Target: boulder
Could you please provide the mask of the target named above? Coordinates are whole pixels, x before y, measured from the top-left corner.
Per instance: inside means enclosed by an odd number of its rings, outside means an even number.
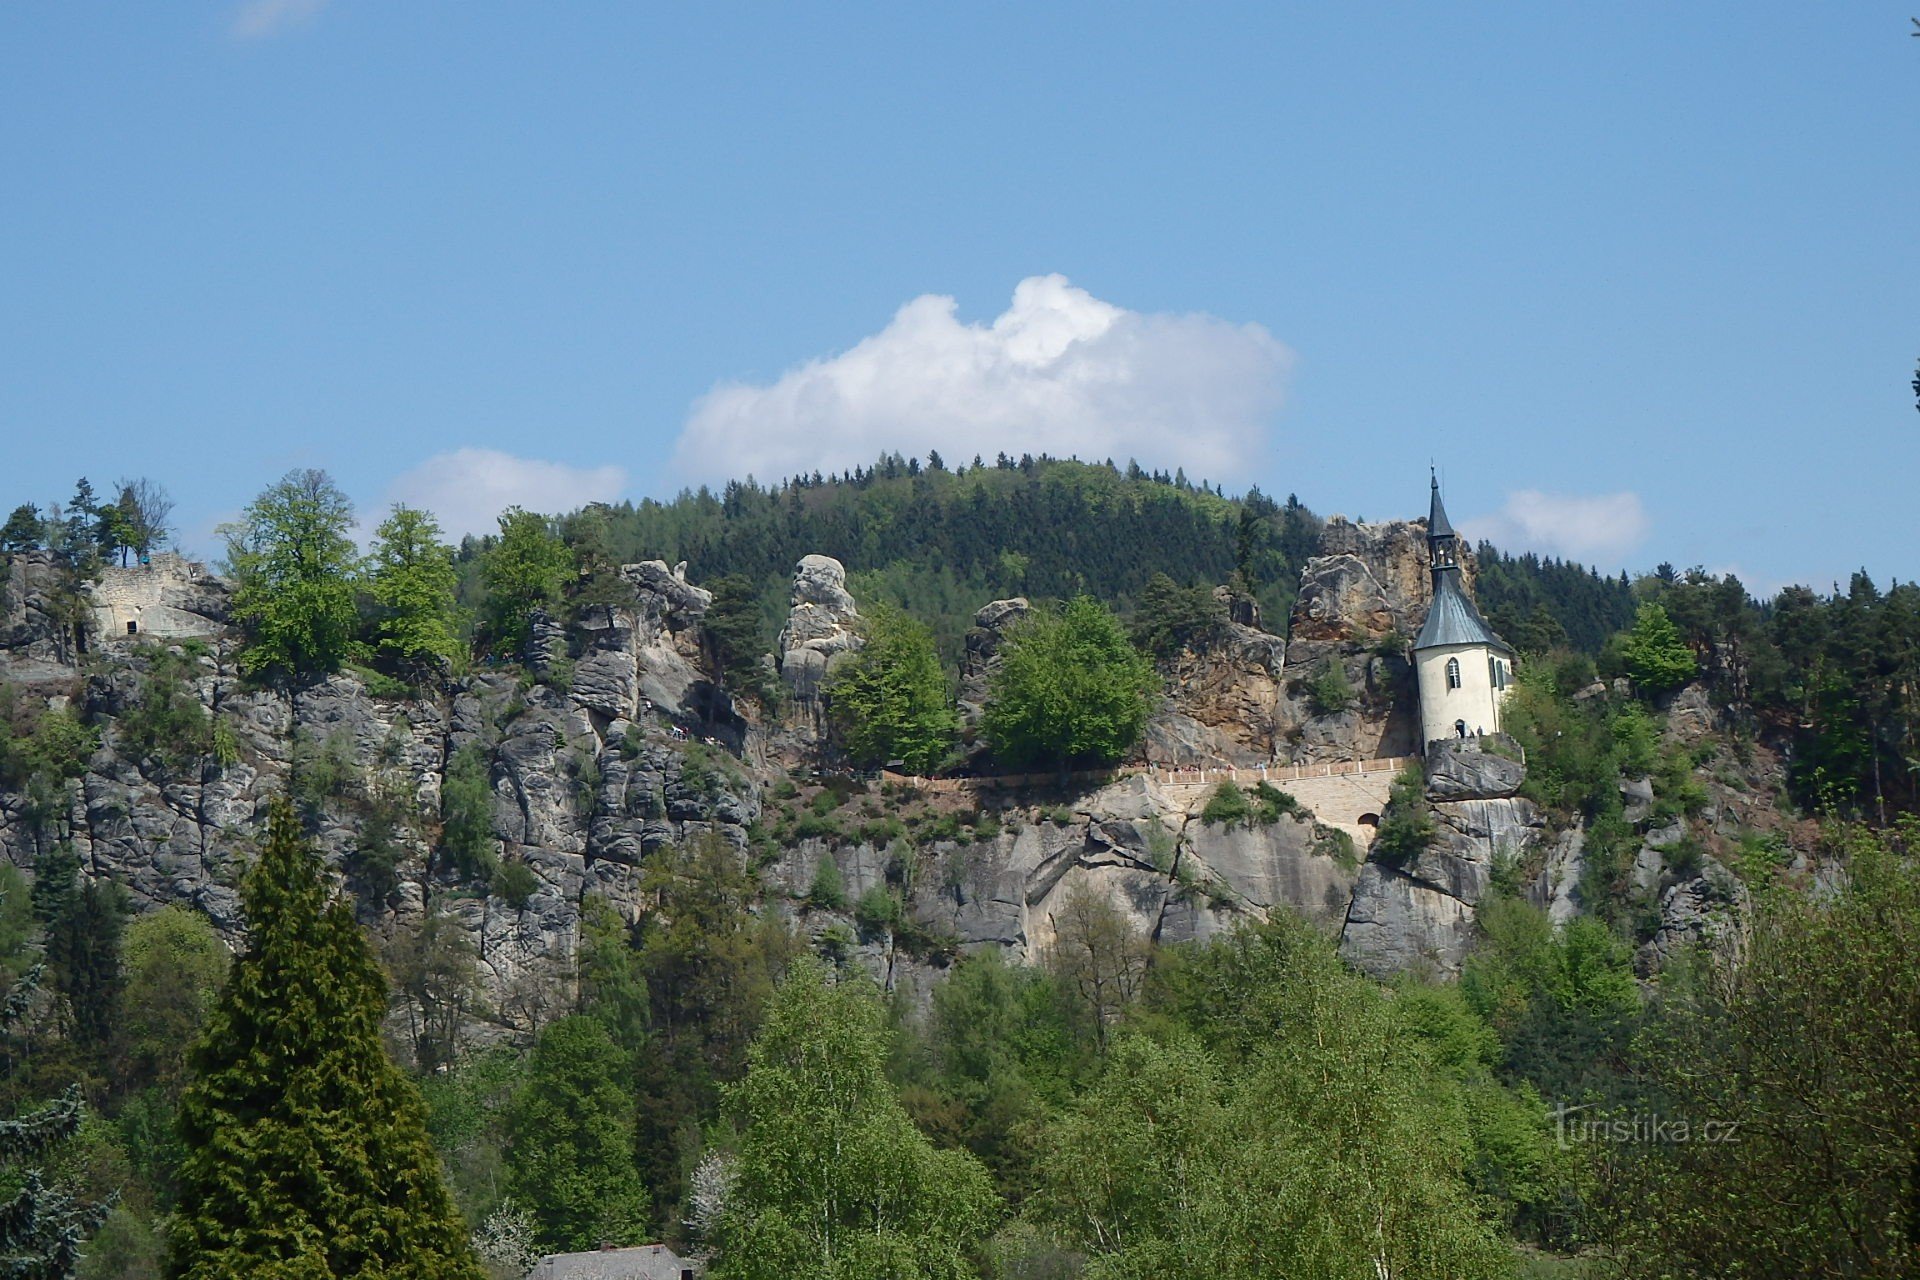
[[[1479,749],[1477,741],[1466,743],[1447,743],[1428,753],[1426,795],[1436,801],[1484,800],[1510,797],[1517,794],[1526,776],[1525,766],[1519,762]]]

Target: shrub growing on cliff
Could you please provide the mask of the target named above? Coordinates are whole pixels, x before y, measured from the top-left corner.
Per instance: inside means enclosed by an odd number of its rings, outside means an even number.
[[[1406,767],[1390,786],[1388,799],[1372,849],[1374,858],[1395,866],[1403,866],[1417,859],[1433,838],[1435,827],[1424,796],[1425,778],[1421,765],[1415,763]]]
[[[461,873],[473,877],[490,877],[497,864],[497,844],[492,825],[493,794],[488,763],[480,749],[470,744],[456,751],[448,763],[442,789],[442,849]]]
[[[1323,715],[1337,714],[1352,708],[1356,699],[1356,693],[1345,672],[1344,664],[1338,658],[1329,658],[1308,684],[1309,700],[1315,713]]]
[[[136,761],[150,759],[168,769],[178,771],[197,766],[212,750],[212,722],[190,682],[199,675],[194,660],[175,650],[151,646],[147,654],[148,668],[134,705],[119,718],[115,733],[125,753]]]
[[[1149,661],[1131,645],[1111,612],[1099,601],[1081,595],[1058,611],[1037,611],[1010,631],[1001,653],[1001,665],[991,681],[983,728],[998,757],[1008,765],[1052,764],[1064,768],[1078,760],[1102,765],[1119,759],[1136,744],[1145,725],[1159,681]]]
[[[1230,827],[1238,823],[1251,823],[1254,813],[1254,808],[1244,791],[1230,779],[1219,783],[1202,810],[1201,817],[1203,823],[1220,825]]]

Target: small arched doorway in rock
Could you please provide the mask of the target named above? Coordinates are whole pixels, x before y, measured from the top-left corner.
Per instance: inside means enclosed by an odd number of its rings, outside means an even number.
[[[1369,812],[1360,814],[1357,820],[1358,825],[1375,829],[1379,827],[1381,819],[1379,814]]]

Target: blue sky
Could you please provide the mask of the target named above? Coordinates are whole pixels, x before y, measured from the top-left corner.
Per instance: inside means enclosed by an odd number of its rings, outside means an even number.
[[[190,544],[291,465],[325,466],[366,509],[405,496],[475,526],[504,498],[550,507],[866,457],[883,445],[962,458],[1017,442],[1172,467],[1368,518],[1421,513],[1427,457],[1439,461],[1455,518],[1502,541],[1639,569],[1661,560],[1737,569],[1750,584],[1920,575],[1913,365],[1919,355],[1920,41],[1893,5],[526,5],[267,0],[258,3],[0,7],[0,503],[59,499],[79,476],[152,475],[173,490]]]

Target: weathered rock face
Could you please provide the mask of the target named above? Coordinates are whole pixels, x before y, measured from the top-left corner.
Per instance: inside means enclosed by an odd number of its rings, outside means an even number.
[[[1000,650],[1008,633],[1031,614],[1031,605],[1024,596],[992,601],[975,612],[972,626],[963,639],[958,704],[965,725],[977,725],[983,713],[988,685],[997,664]]]
[[[190,902],[232,940],[243,929],[237,891],[272,796],[297,795],[323,859],[341,875],[363,921],[385,940],[407,934],[431,910],[466,930],[495,1032],[524,1031],[566,998],[581,904],[591,892],[636,915],[640,863],[654,849],[710,830],[740,849],[758,810],[758,784],[727,752],[685,743],[694,734],[724,741],[735,730],[703,667],[696,626],[711,597],[661,565],[629,566],[636,603],[588,618],[572,633],[548,620],[541,659],[554,682],[528,685],[506,673],[478,673],[438,698],[377,699],[350,673],[287,692],[250,689],[238,678],[232,637],[220,633],[193,648],[115,637],[100,645],[84,677],[59,632],[72,625],[41,604],[59,584],[45,557],[17,557],[4,595],[11,646],[0,655],[5,679],[39,675],[44,697],[66,697],[101,733],[101,748],[52,813],[18,793],[0,792],[0,857],[29,870],[54,840],[71,840],[89,874],[124,884],[137,907]],[[495,857],[531,870],[531,892],[511,902],[435,854],[449,761],[465,747],[479,754],[490,793]],[[155,655],[167,647],[184,662],[183,693],[199,701],[232,749],[229,758],[149,759],[133,749],[121,732],[121,718],[138,704]],[[376,857],[361,845],[376,807],[392,816],[389,846]],[[567,692],[557,674],[570,646],[578,650]],[[225,589],[207,584],[207,618]]]
[[[1429,752],[1426,761],[1428,797],[1437,801],[1482,800],[1515,796],[1525,779],[1525,766],[1517,760],[1480,750],[1477,743],[1448,742]]]
[[[1429,593],[1424,523],[1403,521],[1358,525],[1336,516],[1323,528],[1318,555],[1307,562],[1289,623],[1286,678],[1276,713],[1282,758],[1297,762],[1382,758],[1414,753],[1419,739],[1417,695],[1406,647],[1424,619]]]
[[[715,683],[700,643],[699,623],[712,603],[711,593],[684,581],[684,564],[671,571],[660,560],[622,567],[621,574],[634,588],[635,602],[629,607],[591,611],[579,624],[581,654],[575,664],[570,693],[574,703],[603,717],[632,720],[660,714],[688,728],[723,735],[737,748],[741,727],[728,699]]]
[[[41,550],[12,556],[0,581],[0,676],[17,683],[30,684],[71,677],[84,641],[85,621],[90,614],[85,601],[65,590],[51,555]]]
[[[1424,849],[1406,866],[1391,866],[1375,859],[1363,868],[1342,935],[1341,952],[1361,970],[1379,975],[1416,967],[1442,975],[1456,973],[1471,943],[1475,908],[1487,892],[1496,866],[1522,863],[1545,838],[1545,819],[1532,803],[1516,794],[1526,777],[1523,765],[1463,744],[1436,753],[1427,760],[1427,798],[1435,833]]]
[[[845,568],[838,560],[822,555],[807,555],[798,562],[793,577],[790,614],[777,642],[780,672],[798,704],[814,705],[835,659],[861,646],[862,640],[856,628],[857,608],[845,585]]]
[[[1147,756],[1159,764],[1182,766],[1226,763],[1236,766],[1255,766],[1273,760],[1277,744],[1277,715],[1282,699],[1286,641],[1250,626],[1228,621],[1207,641],[1179,653],[1168,675],[1168,699],[1148,727]],[[1257,611],[1241,610],[1241,616],[1257,617]]]

